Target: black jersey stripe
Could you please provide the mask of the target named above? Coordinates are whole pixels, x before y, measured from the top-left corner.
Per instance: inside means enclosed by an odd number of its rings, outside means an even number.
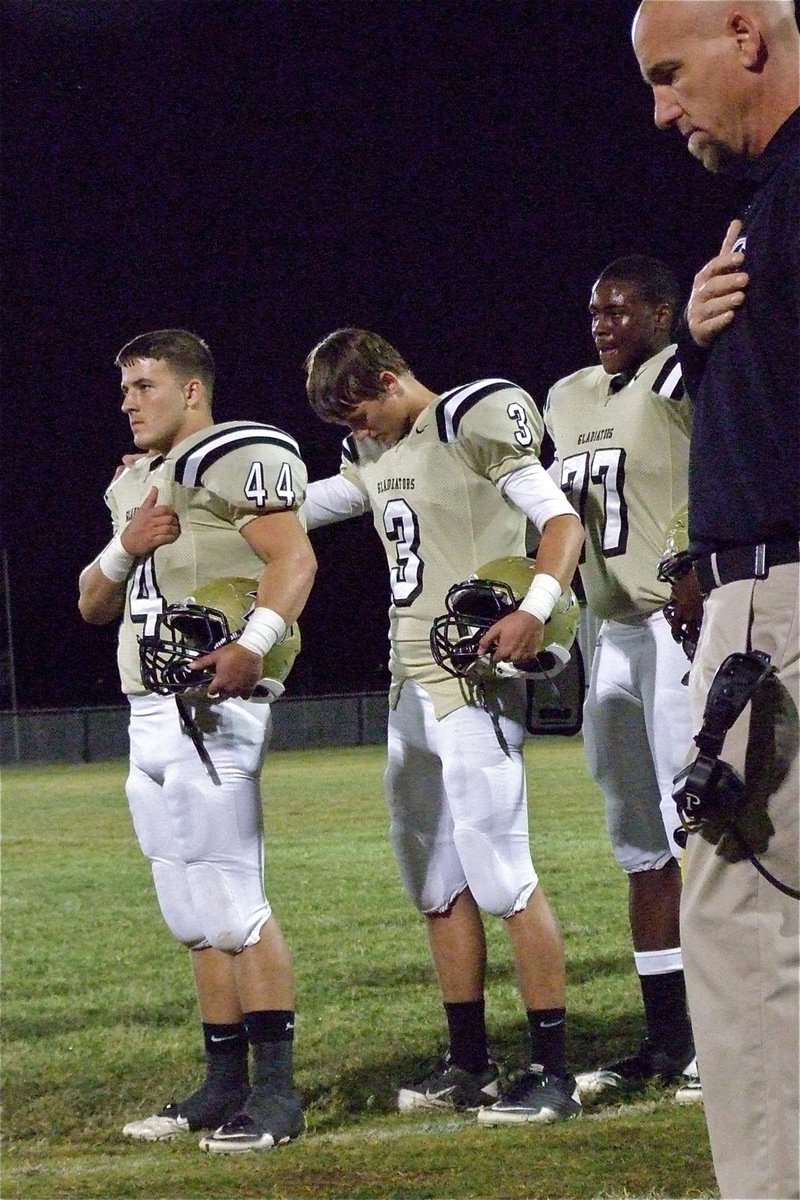
[[[233,450],[248,446],[263,445],[275,446],[300,458],[299,447],[295,439],[277,428],[265,425],[251,424],[225,430],[218,430],[182,454],[176,461],[175,481],[186,486],[199,486],[206,470],[220,459]]]
[[[516,385],[504,379],[491,379],[474,384],[461,386],[443,394],[436,403],[436,418],[438,435],[441,442],[452,442],[457,435],[459,426],[465,415],[478,403],[487,396],[510,388],[515,389]]]
[[[677,400],[681,399],[685,393],[680,363],[678,355],[674,354],[665,361],[652,386],[652,391],[657,394],[662,395],[670,399]]]
[[[356,439],[351,433],[345,437],[342,442],[342,453],[344,458],[349,462],[355,464],[358,460],[358,453]]]

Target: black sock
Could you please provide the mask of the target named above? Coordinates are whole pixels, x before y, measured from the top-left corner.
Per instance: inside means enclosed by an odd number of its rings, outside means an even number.
[[[489,1056],[485,1023],[485,1002],[480,1000],[472,1002],[445,1002],[444,1006],[449,1030],[449,1050],[451,1061],[460,1068],[475,1073],[485,1070],[489,1061]]]
[[[540,1065],[545,1072],[562,1076],[568,1075],[565,1065],[565,1024],[566,1010],[561,1008],[539,1010],[526,1010],[530,1032],[531,1048],[531,1063]]]
[[[203,1032],[206,1055],[206,1077],[209,1082],[225,1086],[246,1083],[248,1079],[247,1069],[248,1061],[248,1040],[244,1024],[220,1024],[203,1022]]]
[[[676,1058],[690,1057],[693,1050],[693,1039],[687,1007],[684,973],[679,970],[665,973],[639,976],[644,1005],[647,1033],[652,1045]]]
[[[253,1086],[265,1086],[274,1091],[292,1089],[293,1061],[294,1010],[262,1010],[244,1013],[244,1020],[253,1055]]]

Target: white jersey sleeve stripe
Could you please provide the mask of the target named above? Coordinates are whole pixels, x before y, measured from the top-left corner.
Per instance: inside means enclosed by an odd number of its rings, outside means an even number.
[[[681,367],[677,355],[672,355],[663,365],[654,382],[652,388],[653,392],[670,399],[677,400],[682,398],[685,390],[683,384]]]
[[[252,424],[213,434],[176,460],[175,481],[189,487],[198,486],[206,469],[231,450],[248,445],[267,445],[276,446],[299,458],[300,454],[298,443],[291,436],[271,426]]]
[[[469,385],[459,387],[443,394],[437,402],[435,410],[439,437],[442,442],[452,442],[456,440],[459,424],[468,411],[484,397],[508,388],[516,389],[516,385],[505,379],[484,379]]]

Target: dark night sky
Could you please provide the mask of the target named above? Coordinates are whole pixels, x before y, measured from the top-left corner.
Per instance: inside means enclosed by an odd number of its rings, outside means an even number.
[[[114,632],[83,627],[76,610],[76,576],[109,536],[102,491],[129,440],[119,401],[115,353],[128,338],[151,327],[186,326],[209,340],[218,365],[216,419],[255,418],[280,424],[299,438],[312,478],[337,470],[340,432],[317,421],[305,404],[301,360],[320,336],[345,323],[376,329],[397,344],[426,385],[440,390],[482,375],[502,374],[525,386],[540,404],[554,379],[594,360],[585,312],[591,282],[606,263],[621,253],[644,252],[669,260],[684,287],[722,239],[731,206],[722,186],[690,159],[678,136],[658,134],[628,39],[633,0],[33,0],[5,0],[1,18],[5,60],[3,89],[4,539],[8,554],[19,706],[119,703],[113,660]],[[378,541],[360,521],[316,536],[319,581],[302,623],[306,647],[289,685],[295,693],[382,687],[388,591]]]

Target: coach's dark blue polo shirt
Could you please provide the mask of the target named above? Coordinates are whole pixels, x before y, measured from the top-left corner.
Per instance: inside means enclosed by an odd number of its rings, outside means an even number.
[[[737,175],[750,198],[742,213],[745,262],[743,268],[750,275],[744,304],[729,327],[716,338],[707,354],[694,345],[684,323],[678,341],[684,376],[695,404],[689,471],[689,533],[693,552],[707,552],[761,542],[798,540],[800,530],[800,108],[781,126],[759,158],[737,164]]]

